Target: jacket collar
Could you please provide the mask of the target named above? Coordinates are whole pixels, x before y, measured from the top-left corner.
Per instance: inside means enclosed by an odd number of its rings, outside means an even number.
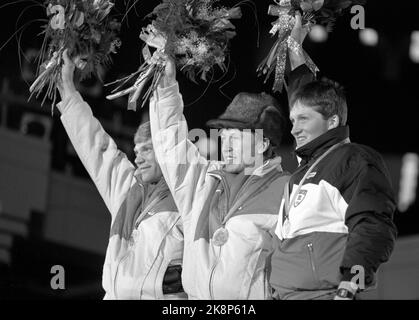
[[[301,165],[306,163],[312,159],[318,157],[334,144],[338,143],[347,138],[349,138],[349,126],[342,126],[329,130],[325,133],[301,147],[295,150],[296,154],[302,161]]]
[[[163,176],[161,178],[158,182],[154,184],[148,183],[144,183],[141,179],[141,175],[139,171],[139,169],[136,169],[134,173],[134,177],[138,185],[142,188],[143,196],[143,201],[150,197],[153,193],[157,195],[159,193],[168,191],[169,189],[165,180]]]
[[[282,158],[279,156],[276,157],[265,161],[263,165],[255,169],[252,173],[252,175],[262,176],[266,174],[276,168],[277,169],[280,171],[282,171],[282,165],[281,167]]]
[[[275,169],[276,169],[280,172],[284,171],[283,170],[281,164],[283,159],[279,156],[275,156],[277,157],[264,161],[264,162],[261,166],[257,167],[251,174],[253,176],[257,176],[261,177]],[[221,169],[215,170],[208,172],[210,175],[217,176],[225,176],[226,172],[223,169],[224,165]]]

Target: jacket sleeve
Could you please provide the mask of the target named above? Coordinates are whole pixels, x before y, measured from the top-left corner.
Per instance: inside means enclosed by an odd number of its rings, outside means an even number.
[[[100,123],[93,115],[90,107],[82,98],[79,93],[75,93],[67,99],[61,102],[57,106],[61,113],[61,120],[66,131],[80,159],[97,188],[112,216],[113,221],[123,201],[126,197],[130,188],[136,181],[134,177],[135,168],[132,163],[128,160],[125,154],[118,150],[116,145],[112,138],[106,133]]]
[[[297,90],[306,84],[315,80],[315,76],[310,70],[307,66],[306,64],[302,64],[290,72],[288,76],[287,90],[288,100],[290,104],[293,100],[293,96]]]
[[[343,195],[348,204],[345,216],[345,222],[349,231],[346,247],[341,266],[342,281],[350,281],[356,274],[360,275],[356,269],[350,270],[355,266],[361,266],[365,271],[365,286],[375,285],[375,273],[380,265],[389,259],[394,247],[397,231],[392,219],[396,206],[394,192],[392,188],[387,169],[380,155],[375,154],[371,156],[363,157],[352,160],[346,177],[349,185]],[[348,178],[349,174],[353,177]]]
[[[182,97],[179,91],[178,82],[170,87],[157,89],[150,101],[150,122],[153,144],[156,156],[167,184],[173,196],[180,213],[183,215],[190,211],[194,198],[195,191],[205,182],[205,178],[209,163],[199,152],[197,148],[188,138],[188,127],[183,112],[183,102]]]

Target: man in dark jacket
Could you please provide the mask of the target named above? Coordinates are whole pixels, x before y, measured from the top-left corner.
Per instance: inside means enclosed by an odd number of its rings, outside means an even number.
[[[296,142],[296,152],[299,162],[299,166],[292,176],[285,190],[275,234],[279,237],[272,259],[272,267],[270,282],[275,291],[276,297],[282,299],[353,299],[357,292],[376,285],[375,275],[380,264],[388,260],[393,249],[396,236],[396,228],[393,222],[393,216],[395,209],[395,198],[387,169],[381,156],[370,147],[350,142],[347,122],[347,108],[345,95],[339,85],[330,81],[307,81],[312,77],[306,65],[300,65],[290,75],[289,79],[291,132]]]

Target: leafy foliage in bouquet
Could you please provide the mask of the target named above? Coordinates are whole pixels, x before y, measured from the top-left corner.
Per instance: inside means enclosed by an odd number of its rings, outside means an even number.
[[[140,37],[146,44],[143,49],[143,55],[145,62],[139,67],[137,71],[123,78],[106,85],[118,84],[106,98],[111,100],[128,94],[128,110],[136,110],[136,103],[147,83],[151,82],[142,98],[142,106],[156,88],[165,68],[164,55],[172,57],[176,63],[176,67],[182,71],[191,80],[196,83],[196,78],[199,74],[201,80],[207,81],[207,74],[212,71],[217,65],[223,72],[227,71],[225,62],[229,54],[228,49],[229,41],[236,35],[235,27],[229,20],[241,18],[241,11],[239,7],[227,8],[221,6],[215,7],[216,0],[163,0],[147,17],[153,18],[152,22],[140,32]],[[135,77],[135,82],[132,86],[120,91],[119,90]],[[152,55],[150,51],[150,47],[157,49]]]
[[[189,79],[196,82],[196,75],[200,75],[201,80],[207,81],[207,74],[214,66],[218,66],[224,73],[226,69],[225,61],[228,54],[228,46],[229,42],[236,34],[234,25],[229,20],[241,18],[241,11],[239,7],[227,8],[221,6],[215,7],[217,0],[163,0],[163,2],[154,9],[150,16],[155,17],[152,23],[153,27],[166,38],[165,53],[175,57],[177,67],[185,73]]]
[[[114,4],[109,0],[46,0],[44,4],[49,21],[43,28],[44,39],[39,58],[42,63],[38,69],[38,77],[30,88],[31,98],[36,92],[36,98],[47,88],[42,104],[48,96],[53,102],[54,108],[56,97],[56,84],[61,79],[62,56],[63,50],[68,49],[69,56],[75,60],[76,66],[80,70],[81,80],[94,75],[99,76],[98,70],[100,65],[108,65],[111,61],[110,53],[115,53],[121,44],[117,35],[120,29],[120,23],[108,16]]]
[[[291,0],[292,9],[291,7],[289,14],[294,16],[296,10],[300,10],[302,13],[302,21],[303,25],[308,23],[313,24],[321,25],[325,27],[328,32],[331,32],[336,21],[337,17],[343,14],[345,10],[352,6],[357,5],[364,5],[367,0]]]

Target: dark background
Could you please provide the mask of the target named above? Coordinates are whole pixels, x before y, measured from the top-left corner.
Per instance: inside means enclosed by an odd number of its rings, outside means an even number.
[[[307,37],[304,47],[321,70],[320,76],[324,75],[339,82],[346,88],[349,108],[349,121],[353,141],[368,144],[383,153],[393,153],[418,152],[418,145],[415,138],[419,134],[414,115],[419,99],[419,92],[416,88],[419,80],[419,64],[412,62],[409,57],[410,33],[414,30],[419,30],[419,3],[415,1],[406,1],[403,5],[388,1],[370,1],[365,4],[366,27],[378,30],[380,38],[376,47],[367,47],[360,42],[358,34],[360,30],[354,30],[349,26],[352,16],[349,12],[338,20],[336,26],[325,43],[314,43]],[[254,2],[257,8],[257,22],[250,5],[242,5],[243,18],[239,20],[232,20],[237,29],[237,36],[232,40],[230,69],[223,79],[207,88],[207,84],[202,82],[197,85],[179,76],[183,96],[187,107],[185,112],[191,128],[204,127],[205,121],[221,113],[235,94],[241,91],[259,92],[271,90],[271,83],[264,85],[262,79],[258,79],[255,71],[259,63],[267,54],[274,41],[268,32],[275,17],[267,16],[267,8],[273,1],[259,0]],[[134,9],[130,11],[122,26],[121,37],[123,44],[118,54],[113,56],[114,62],[103,78],[108,82],[136,70],[140,63],[142,41],[138,37],[141,29],[149,20],[142,19],[160,1],[139,1]],[[16,20],[21,15],[18,27],[31,20],[45,17],[44,10],[36,6],[24,11],[28,7],[28,3],[9,5],[0,10],[1,36],[0,41],[2,45],[16,30]],[[17,41],[13,39],[0,52],[0,75],[19,78],[20,72]],[[39,34],[42,23],[32,22],[20,38],[21,49],[39,48],[43,39]],[[116,108],[102,105],[107,104],[105,99],[99,99],[101,103],[92,104],[92,108],[102,116],[111,118]],[[129,3],[121,0],[117,2],[116,8],[122,14]],[[127,112],[124,117],[135,118],[141,117],[141,112]],[[219,2],[229,7],[238,2],[229,0]],[[103,93],[109,93],[110,88],[105,88]],[[91,80],[84,83],[88,85],[95,81]],[[205,95],[194,103],[205,91]],[[23,95],[28,96],[28,93],[22,90]],[[214,78],[222,76],[218,72]],[[286,142],[291,143],[290,137]],[[277,95],[280,100],[284,98]]]
[[[400,158],[407,152],[419,153],[418,134],[419,128],[416,110],[419,106],[419,64],[412,62],[409,56],[410,37],[412,30],[419,30],[419,1],[405,1],[401,2],[370,0],[365,4],[366,26],[379,32],[379,44],[373,47],[364,46],[359,39],[359,30],[354,30],[350,27],[351,13],[341,17],[325,43],[312,42],[307,36],[304,46],[321,71],[320,76],[326,76],[341,83],[346,89],[349,111],[348,115],[352,141],[372,146],[382,154]],[[232,40],[229,72],[219,82],[209,85],[201,81],[198,85],[187,80],[182,74],[177,73],[186,107],[185,114],[190,128],[204,128],[207,120],[219,115],[238,92],[270,92],[272,83],[264,84],[262,80],[257,78],[255,70],[262,59],[266,56],[274,41],[268,33],[275,18],[267,15],[268,5],[274,2],[266,0],[255,0],[256,12],[248,5],[242,5],[243,19],[232,21],[237,29],[237,36]],[[110,102],[103,98],[110,91],[94,78],[79,85],[80,90],[102,123],[109,123],[110,133],[116,140],[119,146],[132,158],[132,136],[138,123],[144,119],[144,110],[126,112],[126,97]],[[42,38],[39,34],[42,21],[29,24],[19,40],[14,38],[0,50],[0,80],[8,79],[10,90],[16,98],[25,99],[29,97],[28,88],[33,78],[35,63],[19,55],[19,47],[28,54],[32,47],[35,51],[41,47]],[[9,291],[9,297],[23,297],[32,298],[37,295],[26,288],[39,283],[38,270],[50,264],[43,257],[49,255],[52,259],[64,254],[61,247],[53,243],[40,245],[37,241],[30,244],[18,239],[14,252],[17,264],[5,271],[13,283],[21,283]],[[105,83],[137,70],[140,61],[142,43],[138,36],[141,29],[148,21],[143,19],[160,1],[139,1],[123,23],[121,33],[122,46],[118,54],[114,55],[111,67],[103,73]],[[37,6],[29,7],[30,1],[0,8],[0,47],[4,44],[19,27],[32,20],[45,18],[44,10]],[[67,162],[72,161],[75,176],[88,178],[76,155],[68,155],[68,140],[59,119],[59,114],[55,112],[51,137],[52,145],[52,166],[54,170],[64,170]],[[395,219],[400,236],[419,234],[419,221],[416,201],[405,213],[396,212]],[[77,281],[81,283],[88,278],[100,279],[103,256],[93,256],[67,248],[66,255],[71,258],[75,253],[83,260],[90,261],[91,270],[78,266]],[[20,117],[24,110],[44,114],[50,113],[50,104],[40,108],[38,102],[34,99],[24,107],[9,111],[8,118],[2,120],[12,129],[17,129]],[[33,256],[35,251],[39,261],[22,283],[16,280],[23,273],[28,273],[23,264],[27,262],[25,256]],[[76,297],[93,298],[101,297],[102,292],[94,285]],[[117,1],[116,9],[123,15],[127,6],[127,1]],[[284,141],[284,147],[292,148],[292,138],[288,133]],[[283,154],[292,168],[292,155],[290,151]],[[286,106],[286,96],[276,94],[277,98]],[[219,1],[229,7],[239,1]],[[27,83],[21,80],[27,72]],[[48,281],[50,275],[46,273],[44,281]],[[1,6],[12,1],[1,1]],[[53,298],[65,297],[56,294]],[[222,76],[216,72],[215,78]]]

